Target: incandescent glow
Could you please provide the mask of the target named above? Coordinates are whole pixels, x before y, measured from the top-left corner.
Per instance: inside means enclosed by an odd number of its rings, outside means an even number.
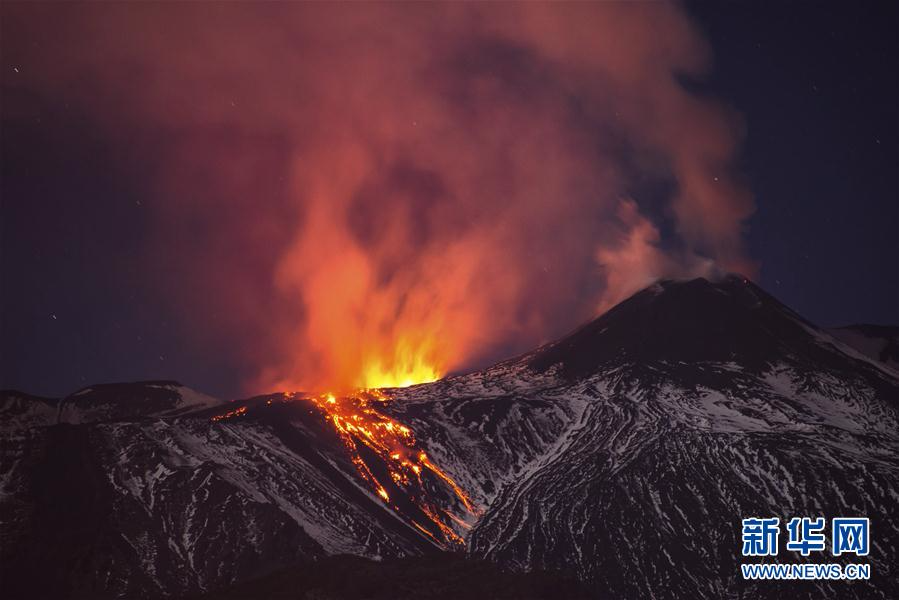
[[[231,419],[236,417],[240,417],[245,415],[247,411],[247,406],[241,406],[240,408],[234,409],[222,414],[213,416],[211,419],[212,422],[218,422]]]
[[[15,74],[16,98],[54,98],[90,120],[104,140],[127,149],[129,162],[152,164],[152,179],[140,183],[148,196],[143,273],[167,273],[158,285],[194,350],[215,347],[252,393],[269,390],[341,391],[427,382],[451,371],[479,367],[556,337],[659,277],[711,276],[718,269],[751,273],[741,239],[754,204],[737,168],[743,127],[737,115],[710,99],[700,84],[712,64],[707,43],[677,2],[362,3],[286,2],[257,7],[239,2],[149,4],[138,10],[103,2],[46,8],[4,3],[4,50],[28,67]]]
[[[462,535],[473,525],[466,518],[479,516],[482,512],[463,488],[444,470],[438,466],[418,444],[412,429],[390,417],[384,409],[392,399],[382,389],[359,389],[352,394],[342,395],[323,393],[309,397],[327,425],[334,430],[345,448],[350,461],[370,492],[417,530],[441,547],[452,548],[465,545]],[[244,405],[210,417],[216,423],[248,416],[248,406]],[[305,398],[293,393],[290,398],[300,400]],[[264,405],[273,405],[270,398]]]
[[[398,340],[389,338],[380,344],[376,344],[364,355],[362,369],[362,380],[357,382],[363,389],[397,388],[435,381],[443,376],[442,370],[435,365],[439,360],[435,351],[436,345],[430,342],[430,336],[424,333],[427,329],[423,327],[418,329],[417,343],[413,343],[409,335]]]
[[[440,379],[440,373],[433,368],[422,364],[416,364],[391,370],[386,370],[382,367],[380,362],[375,362],[366,369],[364,381],[367,387],[376,388],[401,388],[423,383],[429,383]]]
[[[469,529],[469,524],[462,518],[438,506],[437,495],[444,499],[443,504],[449,501],[468,514],[477,516],[480,512],[464,489],[443,470],[431,461],[425,452],[418,447],[412,430],[407,426],[392,419],[379,409],[391,399],[380,389],[365,389],[349,395],[339,397],[329,393],[313,396],[311,400],[342,441],[356,470],[369,489],[394,510],[404,514],[416,528],[440,545],[450,547],[465,544],[458,532]],[[402,507],[394,495],[406,497],[413,507]],[[428,528],[415,520],[416,516],[431,523]],[[371,459],[373,452],[378,460]]]

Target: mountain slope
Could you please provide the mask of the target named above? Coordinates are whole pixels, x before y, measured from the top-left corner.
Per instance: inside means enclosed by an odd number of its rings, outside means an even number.
[[[722,281],[665,282],[641,292],[567,338],[538,352],[529,363],[537,370],[556,368],[578,388],[597,390],[596,399],[569,445],[504,490],[471,534],[469,552],[521,568],[572,569],[598,592],[619,596],[692,597],[776,597],[787,587],[766,582],[748,586],[738,579],[740,518],[751,516],[870,516],[873,521],[876,583],[802,583],[790,592],[802,597],[893,597],[897,591],[895,565],[899,535],[899,418],[899,384],[889,372],[859,356],[847,355],[840,346],[747,281],[732,277]],[[781,550],[780,560],[792,561],[792,553]]]
[[[60,401],[6,392],[0,399],[0,425],[6,433],[0,452],[3,590],[10,597],[150,597],[195,594],[251,579],[290,565],[302,569],[342,553],[389,561],[462,549],[474,560],[486,558],[507,569],[552,571],[580,579],[596,597],[714,598],[729,597],[896,597],[899,532],[899,375],[811,324],[740,276],[718,280],[662,281],[642,291],[558,342],[479,372],[404,389],[344,397],[277,394],[223,404],[167,382],[94,386]],[[745,583],[738,579],[740,519],[750,516],[819,516],[871,516],[873,579],[869,582]],[[795,560],[782,549],[779,561]]]
[[[222,405],[222,401],[198,392],[173,381],[143,381],[145,382],[102,384],[84,388],[64,398],[45,398],[13,390],[0,391],[0,429],[16,429],[65,423],[71,424],[153,417],[171,417],[197,410]]]
[[[291,402],[279,395],[239,403],[262,411],[232,421],[214,421],[211,416],[233,411],[234,405],[206,408],[179,417],[157,416],[77,423],[20,429],[7,436],[0,457],[3,486],[2,518],[4,591],[16,597],[151,597],[193,593],[263,574],[295,562],[349,551],[372,557],[420,554],[434,547],[388,511],[354,479],[354,471],[337,440],[328,437],[306,403]],[[117,400],[128,403],[127,394]]]
[[[858,324],[842,327],[829,329],[828,333],[868,357],[878,361],[899,372],[899,326],[888,326],[864,324]]]

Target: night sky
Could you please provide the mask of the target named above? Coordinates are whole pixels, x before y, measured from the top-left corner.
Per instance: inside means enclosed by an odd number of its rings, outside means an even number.
[[[747,136],[743,149],[744,169],[756,196],[757,212],[749,222],[749,253],[762,263],[760,284],[813,322],[827,326],[854,323],[899,324],[899,179],[897,145],[899,126],[897,15],[895,3],[788,3],[766,6],[764,10],[741,3],[707,3],[690,7],[715,50],[716,68],[709,88],[739,108],[746,120]]]
[[[16,78],[30,66],[16,47],[2,51],[2,236],[0,240],[0,349],[1,387],[59,396],[91,383],[143,379],[176,379],[208,393],[231,397],[244,393],[257,365],[245,359],[257,350],[241,336],[191,335],[191,317],[172,302],[172,284],[193,289],[191,309],[211,329],[219,319],[233,331],[241,328],[228,320],[235,288],[215,288],[196,278],[196,271],[181,272],[181,260],[205,231],[229,216],[213,211],[167,217],[178,221],[162,244],[154,231],[161,219],[150,211],[159,200],[160,154],[167,151],[171,130],[110,133],[101,116],[112,104],[93,110],[49,90],[18,85]],[[744,138],[736,155],[741,178],[755,196],[755,212],[744,225],[748,258],[757,263],[760,285],[817,324],[899,323],[899,187],[896,8],[892,3],[847,3],[832,8],[816,3],[738,4],[714,3],[688,4],[687,10],[711,47],[714,67],[705,81],[685,84],[724,101],[741,115]],[[441,183],[411,168],[392,171],[391,185],[440,198]],[[266,150],[253,175],[268,182],[285,176],[277,136],[255,145]],[[250,267],[242,286],[256,290],[267,283]],[[222,130],[214,143],[226,146],[243,140]],[[529,349],[513,341],[499,348],[506,353]],[[279,229],[259,235],[279,245]],[[484,50],[502,68],[499,51]],[[31,34],[53,35],[38,23]],[[219,240],[237,259],[242,252]],[[141,72],[135,71],[134,86],[141,86]],[[557,323],[560,332],[578,324]],[[259,305],[257,314],[276,309]]]

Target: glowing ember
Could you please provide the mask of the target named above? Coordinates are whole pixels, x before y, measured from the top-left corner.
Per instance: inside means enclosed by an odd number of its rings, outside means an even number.
[[[341,438],[358,473],[374,493],[395,510],[400,511],[399,505],[391,502],[390,494],[360,453],[360,443],[375,453],[386,465],[391,484],[401,489],[410,500],[433,524],[442,535],[443,541],[437,538],[434,533],[413,520],[414,526],[436,542],[462,546],[464,542],[452,527],[457,526],[467,530],[468,525],[464,520],[434,505],[428,498],[429,494],[423,478],[424,470],[429,471],[454,494],[470,515],[479,513],[468,495],[450,476],[431,461],[424,452],[417,448],[414,435],[410,428],[392,419],[378,410],[377,405],[391,400],[381,389],[366,389],[349,396],[336,397],[332,394],[323,394],[310,398]],[[432,479],[430,485],[437,482]]]
[[[247,406],[242,406],[238,408],[219,415],[213,416],[211,419],[212,422],[218,422],[245,415],[247,410]]]

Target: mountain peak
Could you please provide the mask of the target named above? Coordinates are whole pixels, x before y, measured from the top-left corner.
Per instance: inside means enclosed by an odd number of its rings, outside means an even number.
[[[539,350],[531,360],[531,367],[542,372],[559,364],[564,375],[571,377],[590,375],[603,365],[625,362],[671,361],[676,362],[737,362],[749,368],[759,368],[785,357],[814,352],[817,360],[822,360],[820,345],[814,341],[818,329],[742,275],[728,274],[716,279],[661,280],[638,292],[564,338]]]

